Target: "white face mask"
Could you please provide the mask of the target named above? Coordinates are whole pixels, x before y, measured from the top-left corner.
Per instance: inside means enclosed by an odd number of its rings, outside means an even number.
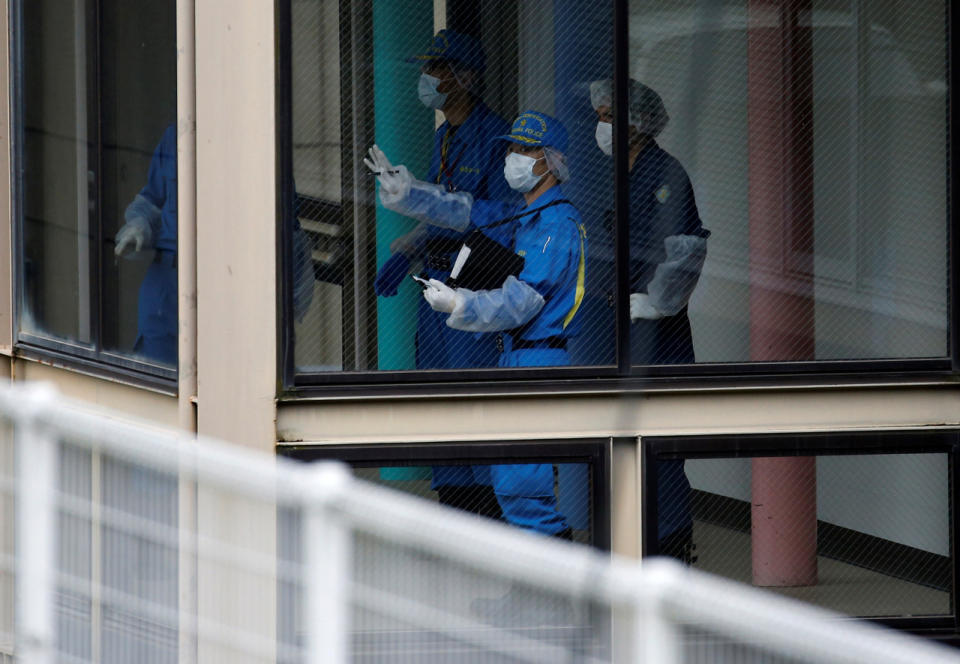
[[[442,80],[424,73],[420,77],[418,85],[418,95],[422,103],[429,108],[438,110],[442,108],[446,101],[448,95],[437,90],[438,86]]]
[[[605,155],[612,156],[612,148],[613,130],[612,123],[602,121],[597,123],[595,135],[596,141],[598,146]]]
[[[533,170],[535,163],[544,157],[538,159],[518,153],[511,152],[507,155],[505,160],[504,175],[507,182],[510,187],[518,192],[525,193],[534,188],[545,175],[534,175]]]

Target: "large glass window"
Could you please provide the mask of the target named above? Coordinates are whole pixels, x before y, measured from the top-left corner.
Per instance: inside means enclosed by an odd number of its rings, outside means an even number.
[[[946,4],[853,0],[736,0],[500,3],[291,0],[280,13],[286,34],[281,94],[289,103],[281,159],[292,232],[287,231],[288,378],[295,383],[323,382],[345,372],[363,372],[366,379],[387,380],[398,371],[438,371],[438,379],[482,378],[471,370],[550,368],[558,375],[663,375],[662,365],[710,365],[701,371],[723,372],[725,363],[816,362],[836,368],[849,361],[898,360],[925,366],[948,357],[948,189]],[[614,71],[614,44],[623,49],[624,67]],[[613,25],[614,6],[626,11],[626,25]]]
[[[701,225],[710,231],[702,273],[686,307],[654,322],[636,321],[634,342],[655,336],[660,355],[634,347],[635,363],[694,361],[719,362],[928,358],[947,356],[947,261],[948,257],[946,3],[897,0],[755,0],[692,2],[634,0],[630,5],[631,259],[645,247],[656,256],[638,271],[630,289],[649,294],[649,316],[676,311],[693,282]]]
[[[892,432],[795,436],[740,436],[735,446],[726,438],[645,438],[644,529],[646,554],[676,556],[700,569],[800,599],[852,616],[890,619],[923,618],[932,626],[952,627],[955,613],[953,532],[954,435]]]
[[[592,226],[603,224],[611,203],[611,166],[595,148],[586,82],[611,70],[611,7],[569,3],[445,3],[342,2],[291,0],[289,7],[289,74],[290,124],[287,166],[295,191],[286,209],[297,209],[288,264],[294,372],[309,374],[346,371],[458,370],[614,364],[613,346],[600,351],[578,345],[601,317],[612,327],[613,303],[586,301]],[[455,284],[469,299],[452,318],[444,303],[426,301],[424,287],[411,277]],[[303,288],[299,243],[310,246],[313,270],[312,298],[297,299]],[[413,200],[390,199],[391,170],[401,170],[402,187],[413,187]],[[375,143],[391,165],[364,163]],[[460,267],[456,261],[466,240],[471,254]],[[442,298],[450,292],[431,287]]]
[[[449,444],[413,444],[354,446],[284,446],[278,453],[305,461],[337,459],[351,464],[355,477],[543,536],[605,548],[610,548],[609,440],[533,442],[507,441]],[[605,629],[602,613],[591,607],[541,598],[535,602],[515,601],[524,584],[500,584],[474,572],[455,580],[448,566],[429,561],[431,580],[408,573],[383,573],[410,554],[392,546],[386,556],[370,546],[376,538],[359,537],[354,541],[357,585],[370,587],[378,597],[389,597],[411,584],[428,605],[480,632],[493,626],[523,629],[530,637],[542,629],[570,633],[581,651],[601,646],[592,640]],[[411,658],[423,657],[423,645],[418,638],[421,625],[402,615],[376,610],[362,601],[352,615],[354,648],[359,652],[406,653],[409,644]],[[299,589],[294,582],[279,583],[277,632],[283,642],[292,646],[302,640],[303,626]],[[286,564],[300,564],[301,516],[293,510],[281,511],[278,521],[279,558]],[[400,646],[396,638],[399,633],[414,637]],[[442,652],[446,645],[437,642],[430,652]],[[441,587],[433,591],[435,572]],[[462,657],[464,644],[458,645],[457,652]]]
[[[19,245],[17,281],[19,298],[18,339],[22,346],[32,346],[164,377],[173,377],[177,364],[177,227],[175,1],[81,0],[68,3],[33,0],[16,5],[19,69],[17,87]]]

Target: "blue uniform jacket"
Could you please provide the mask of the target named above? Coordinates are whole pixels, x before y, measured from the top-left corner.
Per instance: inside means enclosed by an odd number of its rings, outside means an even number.
[[[152,223],[156,249],[175,252],[177,248],[177,141],[176,126],[170,125],[166,129],[154,152],[149,168],[147,182],[139,194],[161,210],[160,221]]]
[[[645,292],[658,265],[666,259],[664,240],[672,235],[689,235],[706,237],[710,234],[703,226],[699,216],[690,179],[680,162],[652,141],[639,155],[630,172],[630,292]],[[657,320],[639,320],[631,326],[632,363],[639,364],[691,363],[695,361],[689,318],[685,308],[677,314]]]
[[[494,201],[476,201],[471,212],[471,221],[481,229],[505,218],[528,211],[532,212],[511,223],[512,244],[514,251],[525,259],[525,266],[517,278],[536,290],[545,300],[543,308],[518,331],[519,338],[526,340],[538,340],[553,337],[569,337],[576,333],[579,323],[575,316],[583,299],[586,275],[586,234],[578,211],[571,203],[565,203],[544,207],[565,198],[562,187],[556,186],[547,191],[529,206],[512,206]]]

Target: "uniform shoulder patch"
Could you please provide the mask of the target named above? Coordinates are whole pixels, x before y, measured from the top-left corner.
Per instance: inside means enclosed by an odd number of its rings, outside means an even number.
[[[659,202],[659,203],[664,204],[668,199],[670,195],[670,189],[668,185],[664,184],[655,192],[655,196]]]

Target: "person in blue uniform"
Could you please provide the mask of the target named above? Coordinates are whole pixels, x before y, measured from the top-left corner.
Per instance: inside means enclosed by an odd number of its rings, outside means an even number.
[[[448,191],[468,192],[477,198],[508,200],[513,198],[502,172],[502,150],[493,141],[494,137],[506,134],[509,124],[486,106],[477,94],[485,67],[485,55],[479,42],[470,36],[450,30],[440,30],[426,51],[408,60],[422,65],[417,95],[427,108],[444,112],[444,121],[435,132],[427,181],[440,185]],[[423,300],[418,303],[415,360],[417,369],[449,369],[494,367],[499,356],[494,335],[459,331],[445,325],[445,316],[433,311]],[[395,296],[402,281],[421,264],[426,277],[445,281],[449,276],[452,262],[462,243],[462,232],[423,225],[391,243],[392,255],[379,270],[374,285],[375,294],[384,297]],[[500,511],[491,489],[488,468],[481,466],[433,466],[431,486],[441,503],[499,519]]]
[[[583,298],[585,282],[586,234],[578,211],[566,197],[560,184],[570,176],[564,154],[568,141],[566,130],[558,120],[534,110],[519,114],[509,133],[497,138],[508,145],[503,170],[507,183],[524,198],[522,203],[512,205],[501,201],[479,200],[465,192],[448,192],[438,185],[414,180],[403,166],[393,167],[376,145],[371,150],[368,166],[380,176],[380,200],[386,207],[436,226],[462,232],[474,226],[484,232],[504,234],[506,246],[524,259],[524,268],[515,276],[507,276],[500,288],[476,292],[463,288],[451,288],[438,279],[430,279],[423,297],[432,309],[444,315],[447,327],[468,332],[500,332],[502,350],[497,364],[501,367],[537,367],[570,365],[567,343],[580,325],[576,315]],[[571,538],[571,530],[556,501],[552,464],[503,464],[489,468],[495,494],[507,522],[542,534]]]
[[[628,87],[629,119],[628,155],[630,196],[630,270],[631,360],[634,365],[685,363],[695,363],[692,334],[687,305],[700,276],[705,259],[708,230],[704,229],[698,212],[690,179],[680,162],[660,147],[655,139],[670,121],[662,100],[654,90],[631,79]],[[682,460],[660,461],[658,476],[658,536],[660,553],[688,561],[692,559],[692,520],[689,503],[690,486],[684,472]],[[598,145],[605,154],[612,155],[612,82],[608,79],[592,82],[591,101],[598,117],[596,136]]]
[[[170,124],[165,130],[151,158],[146,183],[125,210],[125,222],[115,235],[115,256],[131,259],[150,257],[149,250],[153,251],[151,262],[140,286],[138,297],[138,332],[133,351],[142,358],[176,368],[178,358],[177,217],[177,136],[175,125]],[[302,319],[312,299],[314,284],[313,268],[308,244],[294,209],[287,211],[285,222],[293,224],[293,301],[295,319]],[[285,186],[293,191],[295,185],[291,179]],[[295,193],[288,197],[294,206]]]
[[[125,210],[125,223],[115,235],[115,256],[132,258],[147,250],[154,250],[152,261],[140,286],[138,304],[138,333],[133,350],[138,356],[169,366],[176,366],[177,362],[177,212],[177,139],[175,126],[171,125],[166,128],[152,156],[145,185]]]

